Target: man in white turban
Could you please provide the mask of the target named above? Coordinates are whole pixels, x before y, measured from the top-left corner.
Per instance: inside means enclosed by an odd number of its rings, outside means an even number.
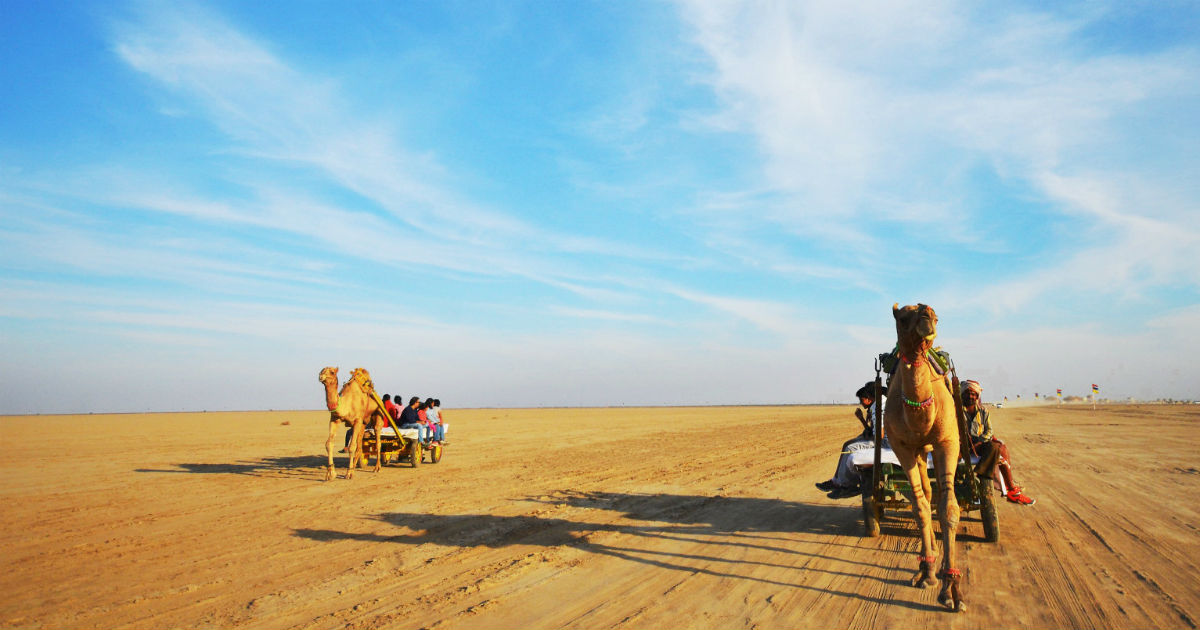
[[[979,401],[982,393],[982,387],[977,381],[967,380],[961,383],[961,397],[967,421],[973,451],[979,456],[980,460],[976,467],[976,473],[986,478],[992,478],[997,472],[1005,489],[1007,501],[1021,505],[1033,505],[1036,501],[1024,493],[1014,480],[1007,447],[1004,443],[994,437],[988,412]]]

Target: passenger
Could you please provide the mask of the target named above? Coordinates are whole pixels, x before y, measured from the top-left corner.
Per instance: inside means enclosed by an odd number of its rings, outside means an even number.
[[[420,403],[417,410],[419,423],[423,425],[426,431],[425,433],[426,437],[425,440],[426,446],[431,439],[432,441],[433,431],[428,416],[428,411],[432,406],[433,398],[427,398],[424,402]]]
[[[399,419],[400,412],[400,408],[393,400],[391,395],[384,394],[383,399],[384,407],[388,413],[393,424]],[[399,400],[398,395],[395,400]]]
[[[414,396],[409,400],[409,404],[401,411],[399,422],[399,429],[406,429],[414,428],[418,430],[418,440],[424,442],[427,438],[427,429],[424,424],[421,424],[417,409],[420,404],[420,397]]]
[[[862,433],[843,444],[834,476],[829,480],[815,484],[817,488],[827,492],[830,499],[840,499],[860,495],[861,475],[851,463],[852,452],[873,446],[873,423],[877,409],[881,408],[874,399],[874,381],[869,381],[855,393],[862,407],[855,410],[855,414],[864,428]],[[886,388],[881,388],[881,394],[886,395]]]
[[[431,432],[431,441],[435,443],[442,442],[444,435],[440,418],[440,401],[436,399],[431,399],[430,404],[426,410],[426,417],[428,421]]]
[[[967,421],[973,451],[979,456],[980,460],[975,468],[976,474],[991,480],[994,471],[998,471],[1002,482],[1007,491],[1005,495],[1008,501],[1021,505],[1033,505],[1036,500],[1024,494],[1013,478],[1008,451],[1006,444],[994,437],[988,411],[979,403],[982,387],[976,380],[965,380],[960,387],[962,402]]]
[[[437,440],[441,445],[445,446],[447,443],[445,439],[445,431],[446,425],[444,416],[441,407],[440,399],[435,399],[434,403],[437,413],[438,420],[437,429]]]

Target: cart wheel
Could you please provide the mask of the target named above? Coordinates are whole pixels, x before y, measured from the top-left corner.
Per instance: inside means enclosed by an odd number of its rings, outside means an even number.
[[[995,492],[991,486],[991,482],[987,480],[982,480],[980,492],[981,516],[983,523],[985,541],[990,542],[998,542],[999,534],[998,512],[995,499]]]
[[[416,440],[410,441],[410,462],[412,467],[416,468],[420,465],[422,458],[422,449],[420,441]]]
[[[438,463],[442,457],[442,446],[439,444],[431,447],[429,454],[429,461],[434,464]]]
[[[862,490],[862,504],[864,523],[864,536],[873,538],[880,536],[880,523],[882,516],[882,509],[876,504],[872,489],[869,485],[863,485]]]

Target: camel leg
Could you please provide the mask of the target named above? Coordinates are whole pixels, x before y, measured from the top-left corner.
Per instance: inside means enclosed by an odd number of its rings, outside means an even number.
[[[353,427],[353,432],[349,448],[349,464],[346,479],[352,479],[354,470],[361,454],[361,449],[362,435],[364,431],[364,423],[360,422],[356,422]]]
[[[934,451],[934,462],[940,490],[939,503],[939,517],[944,557],[942,568],[939,576],[943,578],[942,587],[938,597],[939,603],[951,610],[964,613],[966,607],[960,583],[962,574],[957,568],[957,554],[955,543],[960,516],[960,509],[954,490],[954,478],[958,457],[958,444],[940,444]]]
[[[340,426],[340,422],[330,422],[329,429],[329,436],[327,440],[326,447],[328,462],[326,470],[325,481],[333,480],[335,474],[335,469],[333,455],[333,449],[335,442],[336,435]]]
[[[912,505],[915,520],[921,536],[921,552],[918,571],[911,581],[912,585],[922,588],[929,588],[937,585],[937,580],[934,574],[933,531],[930,498],[930,487],[923,452],[911,450],[893,442],[892,447],[912,488]]]
[[[377,415],[376,416],[374,435],[375,445],[376,461],[372,472],[379,472],[382,467],[381,434],[384,424],[382,418]]]

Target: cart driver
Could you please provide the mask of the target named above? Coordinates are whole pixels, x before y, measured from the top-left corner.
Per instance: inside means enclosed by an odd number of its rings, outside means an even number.
[[[1007,445],[994,437],[988,412],[979,401],[982,391],[981,385],[975,380],[966,380],[961,384],[960,394],[966,418],[973,451],[980,457],[979,462],[976,466],[976,474],[988,479],[993,479],[993,471],[998,471],[1006,491],[1006,498],[1010,502],[1022,505],[1033,505],[1036,500],[1024,494],[1013,478]]]
[[[874,381],[869,381],[855,393],[862,408],[855,409],[855,415],[864,428],[862,433],[843,444],[834,476],[829,480],[815,484],[817,488],[828,493],[829,498],[840,499],[859,495],[860,491],[861,476],[851,463],[851,453],[864,448],[874,448],[872,422],[876,416],[876,409],[881,408],[874,399]],[[886,395],[886,388],[882,388],[881,394]]]

